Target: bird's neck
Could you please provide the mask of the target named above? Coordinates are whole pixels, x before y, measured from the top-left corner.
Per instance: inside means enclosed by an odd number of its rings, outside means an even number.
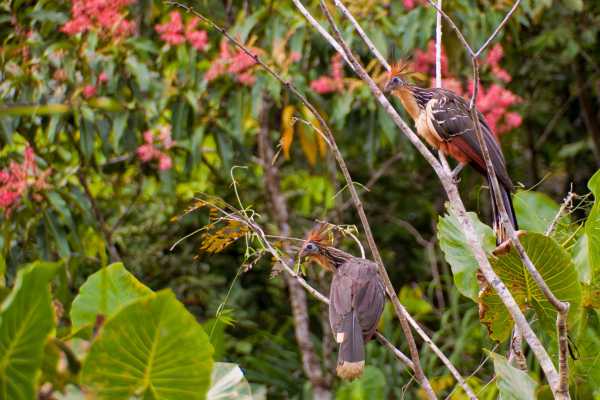
[[[403,106],[412,118],[416,120],[421,112],[425,109],[427,103],[432,97],[431,91],[414,85],[406,85],[396,90],[394,93],[400,100]]]
[[[312,258],[320,265],[327,270],[334,272],[342,265],[352,258],[353,256],[341,250],[331,247],[327,246],[320,249],[320,253]]]

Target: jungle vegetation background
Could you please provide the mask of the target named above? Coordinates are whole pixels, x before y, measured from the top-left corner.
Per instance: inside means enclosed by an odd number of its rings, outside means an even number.
[[[142,310],[170,310],[173,339],[186,332],[195,337],[166,345],[167,353],[177,354],[178,367],[202,370],[203,389],[183,397],[165,391],[156,398],[204,398],[212,360],[238,364],[255,391],[271,398],[312,398],[312,386],[303,369],[286,283],[268,256],[254,263],[243,240],[213,254],[206,232],[196,232],[211,219],[207,209],[186,213],[200,193],[238,205],[232,184],[234,178],[243,204],[259,214],[258,222],[276,235],[257,139],[263,129],[272,145],[292,235],[301,239],[317,219],[348,225],[359,223],[330,152],[318,134],[292,117],[312,120],[306,109],[250,59],[197,19],[176,6],[152,0],[93,0],[51,1],[3,0],[0,4],[0,293],[5,302],[0,312],[0,398],[83,396],[79,389],[101,382],[102,364],[83,361],[117,345],[103,330],[137,329],[130,324],[144,322]],[[328,119],[355,182],[360,184],[366,211],[389,273],[403,303],[462,372],[483,399],[498,396],[492,357],[483,349],[505,354],[506,344],[497,344],[479,318],[477,304],[467,296],[475,278],[458,283],[438,244],[445,197],[433,172],[325,41],[309,27],[290,1],[197,1],[189,4],[221,25],[299,87]],[[592,288],[600,266],[592,266],[591,245],[580,245],[584,220],[592,211],[591,178],[600,165],[600,2],[577,0],[525,0],[483,58],[479,105],[499,136],[511,176],[520,189],[515,205],[527,228],[544,232],[569,190],[579,195],[560,223],[564,248],[575,260],[576,274]],[[435,63],[433,41],[436,13],[421,0],[345,2],[387,59],[409,60],[416,82],[431,86]],[[324,372],[324,387],[337,398],[418,398],[423,394],[402,365],[378,343],[369,343],[365,379],[343,384],[332,376],[335,354],[326,326],[327,310],[308,295],[309,336]],[[473,44],[482,44],[512,4],[503,0],[446,0],[443,6]],[[469,59],[451,31],[444,29],[443,86],[468,95],[471,75]],[[489,194],[478,174],[466,169],[459,184],[467,206],[484,222],[489,221]],[[579,357],[572,381],[579,399],[599,398],[598,357]],[[421,352],[425,372],[440,394],[461,397],[450,374],[423,344]],[[34,303],[30,328],[39,337],[25,337],[27,373],[10,364],[10,354],[22,348],[11,342],[29,330],[23,319]],[[362,57],[371,74],[382,82],[386,76],[346,24],[345,36]],[[386,308],[380,329],[401,349],[406,350],[398,324]],[[306,266],[307,279],[326,294],[329,277],[315,266]],[[597,293],[583,290],[590,324],[598,324]],[[600,334],[582,338],[591,348],[576,347],[583,356],[600,352]],[[533,359],[529,357],[533,386],[540,396],[548,395]],[[125,398],[146,392],[104,392],[95,388],[105,398]],[[338,245],[359,255],[353,241],[343,240]],[[125,285],[112,292],[101,283],[106,281]],[[318,11],[317,1],[306,5]]]

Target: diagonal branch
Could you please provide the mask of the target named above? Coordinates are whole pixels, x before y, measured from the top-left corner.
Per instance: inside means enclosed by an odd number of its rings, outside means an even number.
[[[334,0],[335,4],[341,12],[350,22],[353,25],[357,32],[368,48],[386,70],[386,71],[390,71],[391,68],[389,64],[381,54],[376,47],[350,12],[340,0]]]

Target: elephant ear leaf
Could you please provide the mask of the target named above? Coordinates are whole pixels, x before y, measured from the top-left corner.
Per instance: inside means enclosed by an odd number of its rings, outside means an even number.
[[[569,255],[554,239],[538,233],[529,233],[521,237],[521,242],[531,260],[551,290],[559,300],[570,302],[570,317],[574,316],[581,302],[581,286],[579,282],[577,271]],[[528,308],[534,310],[542,327],[553,336],[555,329],[556,311],[544,295],[523,264],[516,250],[513,246],[508,253],[499,257],[491,257],[490,261],[495,271],[510,291],[522,310]],[[487,326],[491,338],[498,341],[503,341],[507,339],[512,328],[513,322],[501,300],[491,287],[487,287],[480,294],[479,298],[481,322]]]
[[[0,399],[32,399],[36,397],[35,387],[43,359],[45,345],[48,337],[55,328],[55,319],[49,286],[49,282],[58,270],[59,263],[36,262],[19,270],[13,289],[3,303],[0,309]]]
[[[210,385],[213,349],[206,334],[196,320],[175,297],[172,292],[165,290],[139,299],[122,308],[114,317],[109,318],[94,341],[82,369],[81,383],[89,388],[96,394],[98,399],[125,400],[134,397],[153,399],[177,399],[204,400]]]

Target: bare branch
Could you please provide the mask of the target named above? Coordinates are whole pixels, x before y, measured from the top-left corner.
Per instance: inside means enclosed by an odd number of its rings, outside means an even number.
[[[351,68],[353,68],[352,65],[344,54],[338,43],[331,36],[326,29],[322,27],[319,23],[310,13],[303,5],[300,0],[292,0],[294,4],[299,11],[316,30],[330,43],[339,54],[341,54],[345,61],[349,66]]]
[[[457,36],[470,56],[474,56],[475,54],[473,50],[467,41],[462,33],[452,19],[439,7],[431,0],[427,0],[430,5],[439,13],[443,16],[450,25],[455,32]]]
[[[557,393],[560,395],[556,397],[566,399],[570,398],[568,383],[569,378],[568,359],[568,348],[567,325],[567,317],[569,308],[569,304],[567,303],[566,311],[558,313],[556,325],[557,327],[557,333],[559,345],[559,380]]]
[[[435,77],[435,88],[442,88],[441,56],[442,48],[442,15],[440,11],[442,10],[442,0],[438,0],[438,10],[436,10],[436,33],[435,48],[436,52],[435,57],[436,62]]]
[[[521,0],[516,0],[512,7],[501,22],[494,31],[472,57],[478,57],[494,39],[498,34],[504,27],[521,2]]]
[[[545,233],[546,237],[547,236],[551,235],[555,228],[558,222],[567,208],[570,208],[574,199],[577,198],[577,194],[573,192],[571,186],[571,189],[563,201],[557,213],[548,227]]]
[[[405,310],[398,300],[395,290],[388,275],[376,245],[367,219],[363,208],[344,161],[340,154],[338,161],[340,167],[349,186],[349,189],[363,226],[371,252],[378,266],[379,272],[389,297],[392,302],[408,344],[412,361],[413,361],[415,374],[417,380],[425,391],[430,399],[437,399],[429,381],[425,375],[420,364],[418,350],[412,332],[408,323]],[[339,30],[327,8],[325,2],[322,0],[320,2],[322,12],[325,14],[333,30],[336,39],[353,65],[355,71],[364,70],[360,64],[356,59],[343,39]],[[331,139],[332,145],[335,141],[332,135]],[[337,146],[334,146],[334,154],[337,150]]]
[[[341,12],[350,22],[354,27],[361,38],[369,49],[384,68],[389,72],[391,68],[389,64],[377,49],[376,47],[350,12],[344,5],[340,0],[334,0],[335,5],[338,7]]]

